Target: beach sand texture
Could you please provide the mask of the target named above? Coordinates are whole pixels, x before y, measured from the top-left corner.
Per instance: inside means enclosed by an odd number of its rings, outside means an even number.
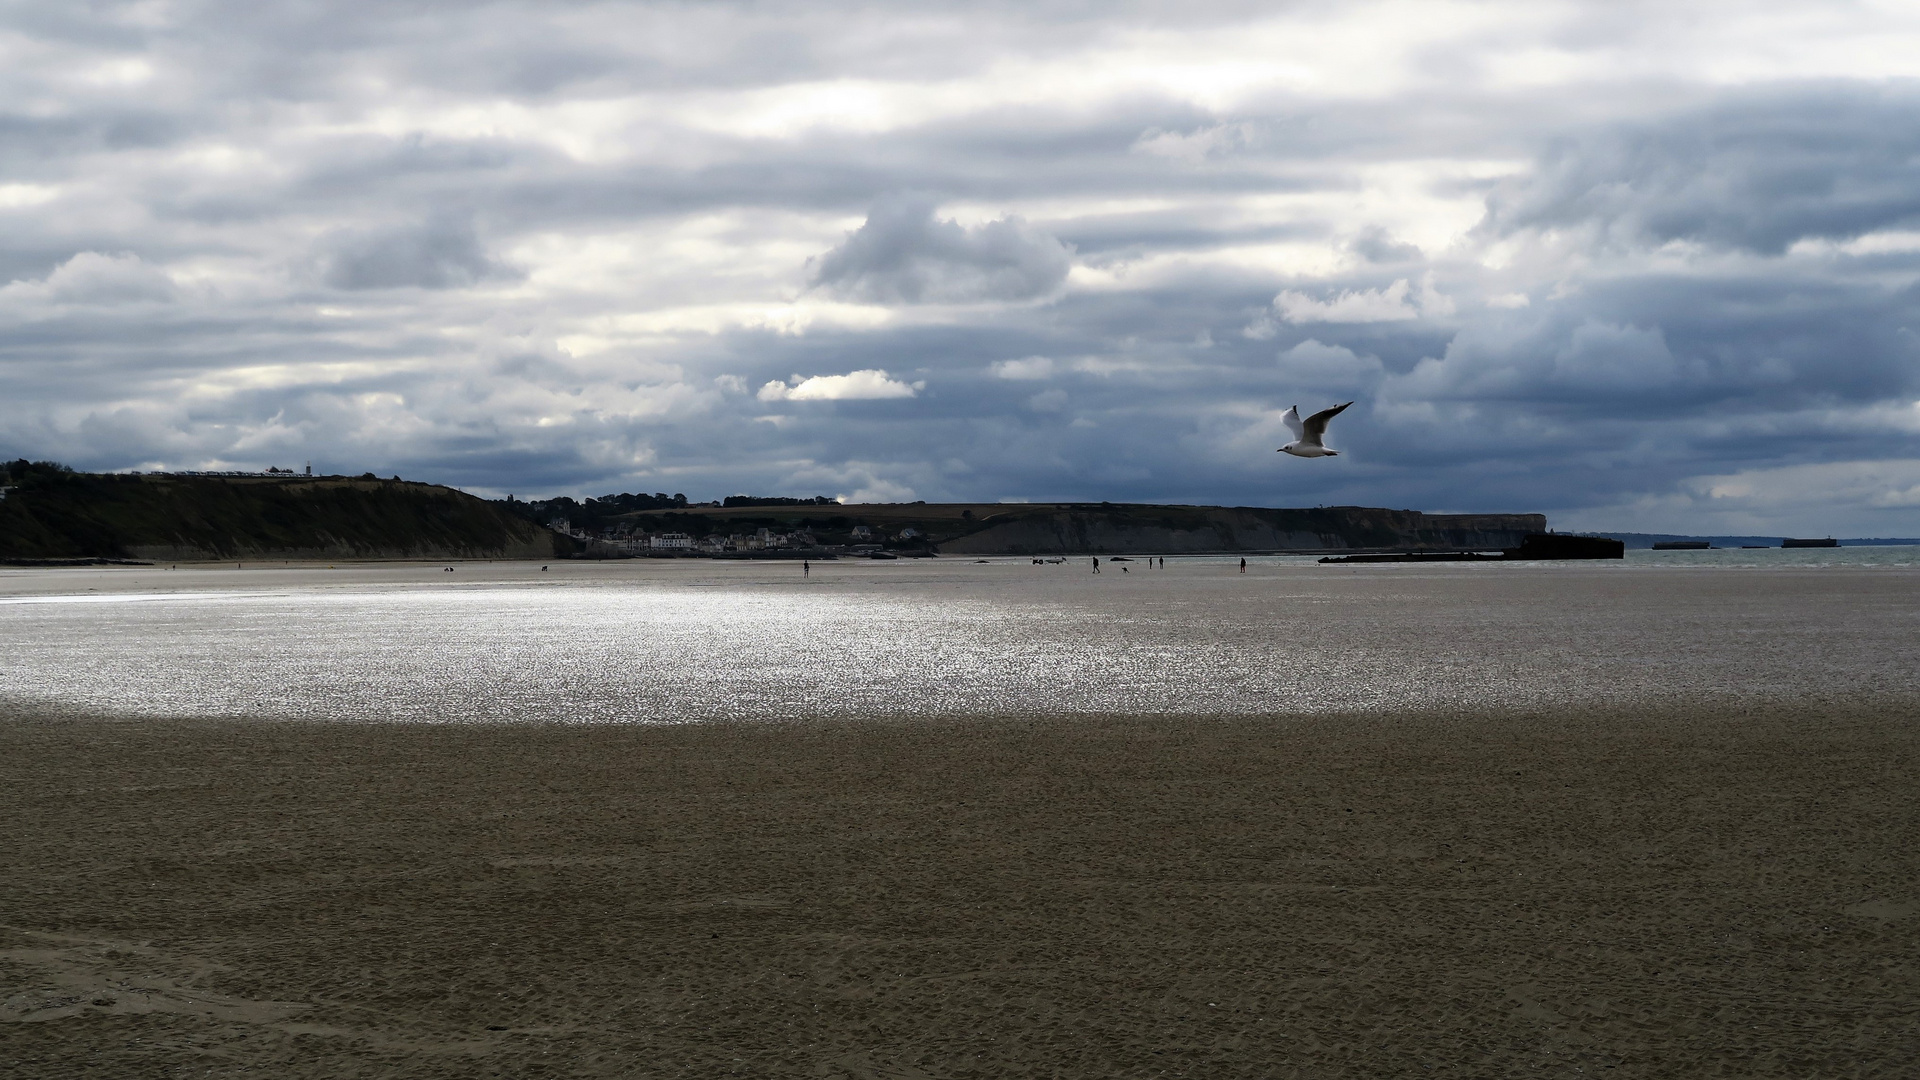
[[[1920,906],[1915,709],[1898,701],[1836,699],[1785,706],[1264,719],[1257,717],[572,727],[368,725],[6,717],[0,728],[0,1077],[761,1077],[1910,1076],[1920,1053]]]

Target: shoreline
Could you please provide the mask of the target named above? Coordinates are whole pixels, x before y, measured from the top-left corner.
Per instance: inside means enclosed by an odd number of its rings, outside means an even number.
[[[333,1076],[375,1069],[436,1078],[520,1074],[544,1064],[560,1075],[1079,1076],[1409,1074],[1516,1076],[1618,1067],[1624,1075],[1894,1073],[1920,1053],[1916,804],[1920,703],[1881,702],[1302,717],[1105,717],[623,726],[365,724],[0,716],[0,799],[10,823],[0,901],[1,1021],[21,1075],[187,1069],[206,1075]]]

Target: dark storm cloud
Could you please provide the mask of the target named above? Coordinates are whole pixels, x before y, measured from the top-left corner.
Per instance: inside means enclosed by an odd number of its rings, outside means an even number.
[[[962,302],[1031,299],[1049,294],[1063,284],[1071,263],[1069,248],[1017,218],[1005,218],[970,227],[935,217],[935,202],[923,197],[890,198],[874,208],[861,228],[811,264],[810,283],[842,298],[878,303]]]
[[[1771,410],[1811,401],[1855,406],[1920,393],[1920,345],[1907,327],[1915,298],[1910,290],[1866,290],[1788,279],[1707,280],[1653,275],[1596,287],[1588,294],[1475,319],[1450,340],[1444,352],[1408,375],[1402,391],[1429,401],[1473,401],[1595,415],[1622,415],[1657,421],[1735,406]]]
[[[1596,229],[1618,243],[1637,244],[1689,240],[1774,254],[1805,238],[1840,240],[1920,222],[1920,91],[1909,85],[1866,87],[1844,84],[1770,88],[1736,93],[1711,106],[1558,140],[1542,157],[1536,170],[1499,187],[1488,199],[1487,227],[1498,234],[1528,229]]]

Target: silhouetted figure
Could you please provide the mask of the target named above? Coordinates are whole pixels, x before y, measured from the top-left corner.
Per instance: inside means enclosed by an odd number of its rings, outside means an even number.
[[[1247,564],[1244,557],[1239,560],[1239,573],[1244,574],[1247,568]]]
[[[803,577],[810,577],[810,560],[803,560]]]
[[[1100,561],[1097,556],[1092,558],[1092,571],[1095,575],[1100,573]]]

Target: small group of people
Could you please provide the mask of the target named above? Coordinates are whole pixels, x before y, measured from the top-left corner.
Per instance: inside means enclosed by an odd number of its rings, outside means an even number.
[[[1157,558],[1157,568],[1165,568],[1165,557],[1147,557],[1146,562],[1148,566],[1155,566]],[[1095,555],[1092,559],[1092,572],[1096,574],[1101,573],[1101,560]],[[1123,566],[1121,572],[1126,573],[1130,572],[1130,568]],[[1242,560],[1242,568],[1244,573],[1244,560]]]
[[[1146,562],[1148,566],[1156,566],[1156,558],[1158,568],[1165,568],[1165,557],[1147,557]],[[1101,573],[1101,561],[1096,555],[1092,560],[1092,572],[1096,574]],[[1248,565],[1246,560],[1243,556],[1239,561],[1238,571],[1241,575],[1246,573]],[[1122,573],[1130,572],[1130,568],[1122,566]]]

